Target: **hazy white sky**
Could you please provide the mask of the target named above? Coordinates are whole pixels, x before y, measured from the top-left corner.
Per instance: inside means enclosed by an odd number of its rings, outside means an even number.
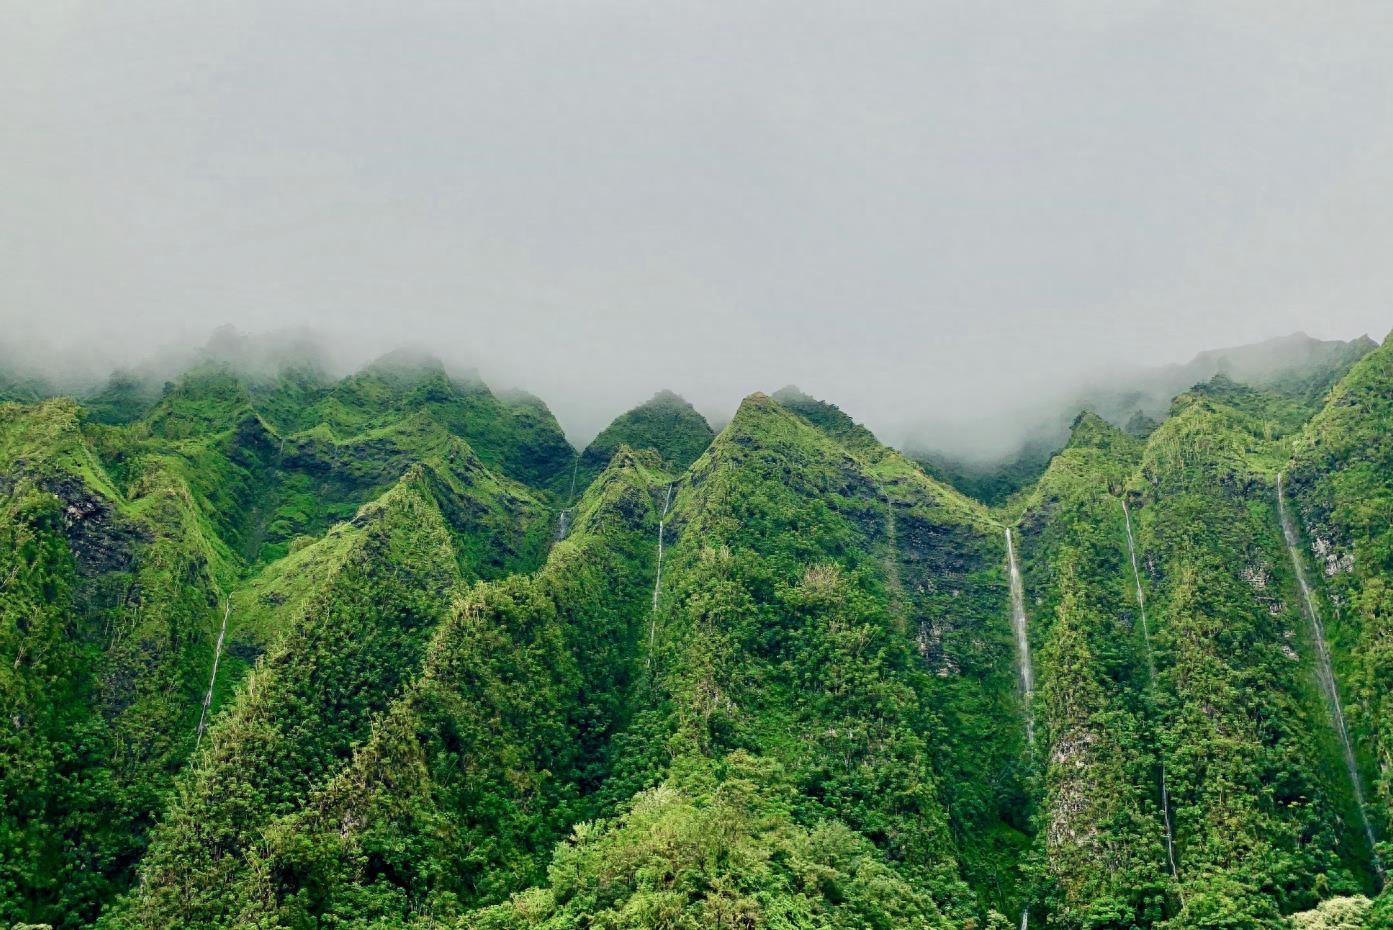
[[[743,394],[792,382],[840,404],[892,439],[905,423],[994,413],[1083,371],[1184,359],[1199,349],[1303,330],[1322,337],[1385,336],[1393,311],[1393,2],[1166,2],[600,2],[199,2],[0,0],[0,339],[11,346],[41,343],[81,361],[126,361],[168,342],[200,340],[222,322],[252,331],[312,325],[362,356],[412,341],[542,395],[578,438],[661,386],[674,388],[709,410],[727,410]]]

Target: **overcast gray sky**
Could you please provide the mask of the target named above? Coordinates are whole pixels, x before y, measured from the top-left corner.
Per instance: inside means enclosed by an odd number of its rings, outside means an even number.
[[[165,343],[203,339],[223,322],[254,332],[309,324],[363,357],[412,341],[544,396],[576,439],[659,387],[671,387],[719,415],[746,393],[792,382],[839,403],[894,442],[908,422],[992,415],[1063,382],[1109,366],[1180,361],[1199,350],[1302,330],[1323,337],[1385,336],[1393,321],[1393,9],[1386,0],[1171,2],[652,2],[199,2],[0,0],[0,320],[7,345],[45,344],[77,360],[128,361]]]

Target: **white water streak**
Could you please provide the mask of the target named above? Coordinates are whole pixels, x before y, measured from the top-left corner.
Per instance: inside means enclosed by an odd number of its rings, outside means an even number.
[[[1142,629],[1148,675],[1148,690],[1154,689],[1156,673],[1144,596],[1129,509],[1124,497],[1121,502],[1124,515],[1126,535]],[[1176,881],[1182,907],[1185,903],[1183,893],[1179,889],[1180,878],[1175,850],[1174,833],[1171,817],[1171,805],[1163,750],[1158,747],[1159,777],[1167,855],[1172,876]]]
[[[578,468],[580,463],[580,456],[578,455],[574,459],[573,469],[567,501],[568,505],[573,505],[575,496],[578,472]]]
[[[667,487],[658,530],[657,561],[654,586],[652,597],[652,615],[650,625],[650,635],[647,663],[651,668],[653,650],[655,642],[657,613],[661,586],[664,549],[665,520],[669,510],[672,496],[673,485],[671,482]]]
[[[558,527],[555,539],[559,542],[564,539],[568,530],[571,511],[574,507],[580,457],[578,454],[574,460],[569,492],[567,496],[567,507],[561,510],[558,516]]]
[[[1018,666],[1025,711],[1025,720],[1028,743],[1033,750],[1035,743],[1035,732],[1033,706],[1035,683],[1028,636],[1027,621],[1024,605],[1023,585],[1015,554],[1011,530],[1007,528],[1005,532],[1008,555],[1010,596],[1012,623],[1016,638]]]
[[[195,750],[199,746],[206,727],[207,719],[215,686],[220,658],[224,643],[231,605],[230,595],[226,595],[225,600],[225,608],[220,630],[215,647],[215,652],[211,670],[209,685],[203,700],[199,723],[197,728]]]
[[[1277,474],[1277,501],[1284,538],[1302,595],[1306,615],[1310,623],[1317,657],[1317,677],[1331,710],[1335,726],[1341,745],[1345,765],[1367,841],[1371,850],[1373,867],[1382,881],[1385,877],[1385,873],[1377,852],[1375,835],[1366,808],[1365,797],[1351,740],[1349,735],[1320,613],[1307,580],[1299,548],[1299,538],[1286,508],[1282,473]]]

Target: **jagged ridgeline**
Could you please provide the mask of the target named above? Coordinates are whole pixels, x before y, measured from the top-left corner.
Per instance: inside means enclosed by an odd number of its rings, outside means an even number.
[[[268,714],[314,771],[353,744],[364,721],[389,700],[399,678],[411,678],[411,646],[444,610],[454,582],[532,571],[545,556],[552,518],[546,490],[513,481],[505,467],[541,485],[565,471],[575,455],[549,416],[528,401],[488,403],[482,386],[458,387],[434,367],[375,367],[338,385],[307,385],[303,376],[258,383],[221,368],[198,369],[174,383],[145,415],[127,425],[106,425],[69,399],[0,407],[0,520],[4,669],[3,819],[0,823],[0,920],[42,920],[65,926],[83,925],[133,879],[150,833],[203,731],[254,661],[275,644],[265,664],[299,670],[271,675],[263,697],[286,685],[285,703]],[[495,471],[473,451],[468,435],[487,445],[505,420],[517,442],[494,442]],[[327,713],[329,724],[296,715],[313,712],[312,697]],[[326,411],[321,422],[306,428],[314,408]]]
[[[1093,416],[1085,414],[1026,501],[1020,529],[1031,599],[1032,642],[1042,682],[1039,709],[1043,728],[1033,910],[1057,926],[1279,926],[1283,915],[1314,908],[1329,895],[1358,895],[1382,888],[1383,871],[1370,836],[1384,836],[1387,798],[1371,805],[1385,818],[1368,829],[1358,801],[1371,772],[1381,727],[1374,710],[1353,730],[1358,765],[1345,766],[1343,728],[1324,683],[1353,689],[1381,672],[1385,687],[1364,692],[1376,702],[1386,693],[1388,670],[1365,656],[1377,653],[1376,633],[1365,651],[1356,646],[1377,612],[1331,625],[1335,642],[1348,638],[1326,670],[1320,633],[1307,612],[1296,570],[1312,553],[1287,552],[1277,499],[1278,477],[1295,447],[1303,489],[1340,480],[1344,469],[1379,455],[1369,423],[1388,418],[1389,348],[1378,349],[1345,374],[1308,427],[1306,401],[1294,393],[1245,387],[1222,376],[1179,396],[1166,419],[1143,444]],[[1351,529],[1311,531],[1326,578],[1349,581]],[[1331,449],[1321,434],[1341,419],[1370,445]],[[1370,497],[1387,517],[1387,494],[1347,499],[1369,515]]]
[[[66,928],[683,928],[1390,927],[1393,905],[1381,892],[1393,793],[1393,599],[1393,357],[1385,344],[1353,365],[1275,381],[1218,376],[1181,394],[1156,426],[1133,434],[1085,413],[1042,474],[994,509],[935,479],[834,407],[792,388],[748,397],[718,436],[686,401],[665,392],[622,416],[577,455],[541,401],[451,376],[432,360],[396,354],[338,381],[305,364],[275,374],[204,365],[162,387],[121,375],[81,402],[56,398],[36,379],[3,381],[0,434],[0,926],[39,922]]]

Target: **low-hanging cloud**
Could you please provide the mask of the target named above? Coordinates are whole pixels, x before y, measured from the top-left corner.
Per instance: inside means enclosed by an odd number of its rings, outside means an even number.
[[[0,339],[12,353],[49,352],[74,369],[130,364],[172,345],[199,343],[222,323],[255,333],[307,326],[351,362],[409,343],[545,398],[577,441],[658,388],[671,386],[718,419],[745,393],[793,383],[838,403],[892,441],[980,450],[1009,447],[1021,410],[1102,370],[1179,361],[1199,350],[1302,330],[1327,339],[1388,330],[1393,267],[1393,8],[1385,3],[879,3],[419,3],[98,3],[0,4]]]

